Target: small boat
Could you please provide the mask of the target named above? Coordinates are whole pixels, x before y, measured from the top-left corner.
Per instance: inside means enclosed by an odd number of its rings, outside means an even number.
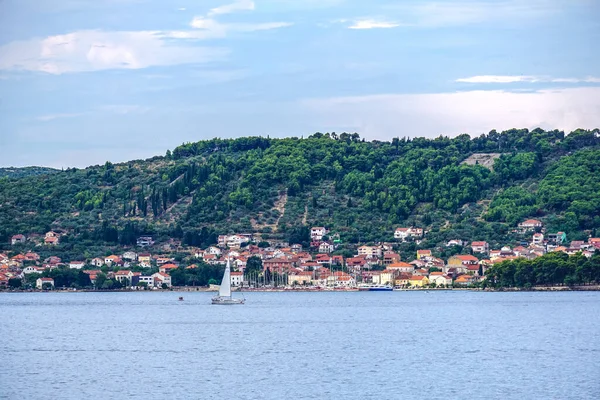
[[[229,305],[244,304],[245,300],[244,298],[233,298],[231,292],[230,261],[228,258],[227,262],[219,290],[218,296],[212,298],[212,304],[223,305]]]
[[[184,299],[181,295],[178,299],[179,301],[183,301]]]

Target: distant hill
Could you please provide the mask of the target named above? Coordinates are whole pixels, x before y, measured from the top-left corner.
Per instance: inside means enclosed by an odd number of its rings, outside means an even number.
[[[0,168],[0,178],[6,177],[9,178],[20,178],[39,175],[43,175],[55,173],[61,171],[56,169],[45,167],[41,167],[34,166],[30,167],[25,167],[15,168],[17,167]]]
[[[597,131],[578,130],[566,135],[561,131],[513,129],[500,133],[495,131],[473,138],[463,135],[453,138],[395,138],[390,141],[366,141],[357,134],[315,134],[305,139],[296,138],[278,139],[247,137],[231,140],[216,139],[184,144],[162,156],[149,159],[60,171],[39,168],[15,169],[11,179],[0,179],[0,241],[6,243],[14,233],[43,233],[52,228],[68,232],[62,245],[133,244],[139,234],[179,238],[186,244],[202,246],[214,243],[218,234],[241,232],[259,233],[264,238],[306,243],[309,226],[326,226],[345,243],[392,241],[394,228],[401,226],[418,226],[428,231],[423,247],[441,246],[449,239],[488,240],[492,245],[505,243],[520,220],[530,217],[541,219],[549,229],[566,231],[571,239],[584,236],[600,227],[600,139]]]

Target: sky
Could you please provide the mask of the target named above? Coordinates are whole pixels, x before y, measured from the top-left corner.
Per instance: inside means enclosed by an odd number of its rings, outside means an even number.
[[[408,0],[101,0],[0,0],[0,166],[23,166],[78,167],[152,157],[187,142],[217,137],[228,138],[244,136],[305,137],[315,132],[357,132],[366,139],[390,140],[394,137],[420,137],[454,136],[464,133],[476,136],[494,129],[537,128],[569,130],[600,128],[600,1],[596,0]]]

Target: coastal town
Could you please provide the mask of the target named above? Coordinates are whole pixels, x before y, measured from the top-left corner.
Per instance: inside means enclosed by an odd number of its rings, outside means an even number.
[[[75,270],[84,274],[93,289],[149,290],[168,290],[179,286],[171,279],[174,273],[182,270],[189,271],[204,265],[223,267],[229,260],[232,269],[231,285],[238,290],[378,290],[434,288],[473,288],[484,280],[488,268],[503,261],[521,258],[531,260],[551,252],[561,252],[571,255],[580,254],[589,258],[600,249],[600,238],[590,238],[586,241],[568,241],[564,232],[546,232],[541,221],[530,219],[518,224],[518,232],[529,240],[492,249],[486,241],[466,242],[460,239],[449,240],[444,246],[461,248],[462,252],[443,259],[436,256],[431,249],[418,249],[412,259],[402,260],[396,249],[399,244],[409,241],[420,243],[427,233],[422,229],[414,227],[398,227],[393,233],[394,241],[354,246],[355,253],[350,257],[335,253],[339,246],[340,238],[325,227],[311,227],[310,232],[310,248],[304,248],[300,244],[277,241],[264,241],[252,234],[239,233],[219,236],[216,244],[207,248],[182,247],[180,242],[171,239],[166,243],[159,244],[150,236],[137,237],[136,246],[120,253],[94,257],[90,259],[64,260],[55,255],[41,259],[35,249],[44,245],[46,249],[61,243],[61,232],[50,231],[42,235],[13,235],[10,245],[21,248],[31,246],[31,250],[11,255],[0,252],[0,289],[52,290],[61,288],[52,277],[52,270]],[[172,257],[174,250],[188,255],[183,260]],[[84,285],[72,284],[73,288]]]

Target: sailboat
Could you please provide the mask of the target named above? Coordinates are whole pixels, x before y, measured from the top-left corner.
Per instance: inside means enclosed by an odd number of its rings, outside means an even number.
[[[230,261],[228,257],[227,262],[219,290],[218,296],[212,298],[212,304],[225,305],[245,304],[245,299],[237,299],[232,297],[231,288],[230,265]]]

